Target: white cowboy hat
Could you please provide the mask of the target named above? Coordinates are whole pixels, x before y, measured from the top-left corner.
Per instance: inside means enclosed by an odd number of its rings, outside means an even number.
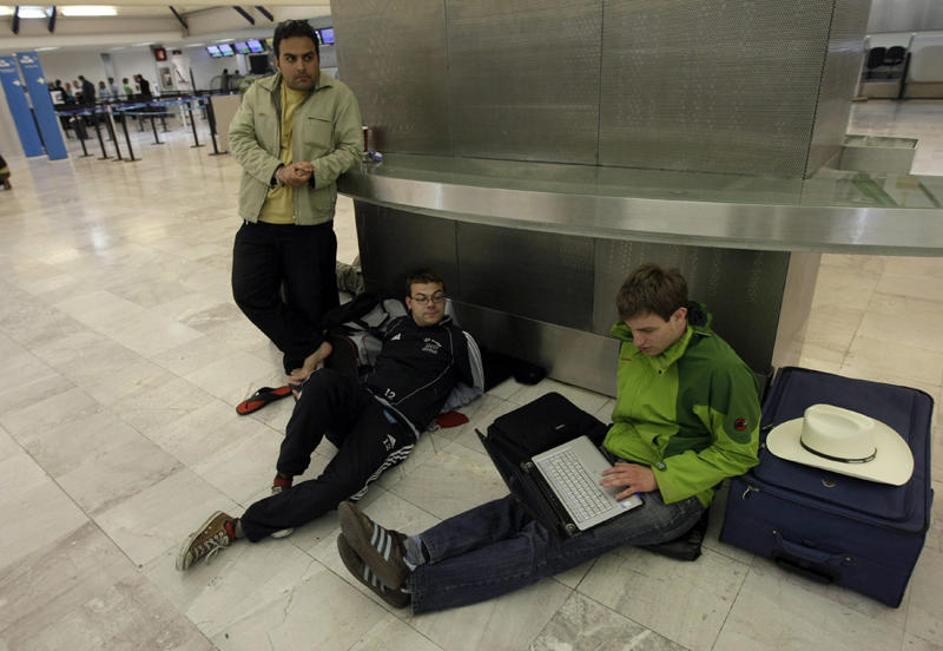
[[[807,408],[803,417],[781,423],[770,432],[766,441],[766,447],[773,454],[780,458],[850,476],[877,482],[900,486],[911,478],[914,463],[910,447],[899,434],[883,423],[857,412],[827,404],[816,404]]]

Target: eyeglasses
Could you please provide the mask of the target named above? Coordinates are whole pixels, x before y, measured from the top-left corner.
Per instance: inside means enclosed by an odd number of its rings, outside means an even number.
[[[425,306],[431,301],[437,304],[441,304],[445,302],[447,298],[446,293],[439,292],[431,296],[420,294],[411,297],[414,302],[421,306]]]

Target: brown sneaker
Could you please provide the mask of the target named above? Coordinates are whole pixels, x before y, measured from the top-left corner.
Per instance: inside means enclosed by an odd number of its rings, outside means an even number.
[[[348,571],[359,581],[370,589],[387,603],[395,608],[405,608],[410,604],[411,598],[410,594],[400,589],[393,589],[383,583],[364,562],[357,554],[347,541],[343,534],[339,534],[337,540],[338,552]]]
[[[387,529],[378,524],[365,515],[352,502],[344,501],[338,507],[339,520],[343,536],[357,554],[385,585],[393,589],[401,588],[409,574],[409,570],[404,561],[405,549],[404,543],[405,535],[399,532]]]
[[[208,561],[225,548],[235,539],[235,518],[221,511],[217,511],[197,530],[190,535],[179,551],[176,561],[176,569],[180,571],[186,571],[197,561],[204,558]]]

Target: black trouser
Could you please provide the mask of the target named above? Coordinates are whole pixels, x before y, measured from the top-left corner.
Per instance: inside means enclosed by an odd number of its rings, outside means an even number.
[[[319,477],[298,484],[287,490],[251,504],[242,517],[242,528],[249,541],[257,541],[281,529],[297,527],[313,520],[347,499],[358,500],[366,493],[367,486],[385,470],[406,459],[415,444],[415,436],[407,426],[398,422],[358,381],[328,369],[321,369],[310,376],[289,422],[277,464],[278,473],[300,476],[309,466],[312,453],[325,435],[339,450]]]
[[[282,351],[285,373],[301,367],[305,358],[316,350],[324,340],[319,327],[323,313],[339,304],[335,275],[336,239],[331,222],[312,226],[284,225],[245,222],[235,236],[233,255],[232,285],[235,302],[247,317]],[[279,292],[284,287],[284,300]]]

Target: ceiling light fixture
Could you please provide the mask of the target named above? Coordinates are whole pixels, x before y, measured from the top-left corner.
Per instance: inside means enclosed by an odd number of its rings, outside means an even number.
[[[49,8],[38,6],[20,6],[18,14],[19,18],[24,19],[46,19],[49,15]]]
[[[11,16],[13,13],[14,9],[13,7],[5,6],[0,6],[0,16]]]
[[[64,16],[70,17],[83,16],[113,16],[117,15],[117,8],[113,6],[81,5],[63,6],[59,8],[59,12]]]
[[[44,47],[41,47],[35,48],[35,51],[40,52],[51,51],[60,49],[60,46],[48,46]]]

